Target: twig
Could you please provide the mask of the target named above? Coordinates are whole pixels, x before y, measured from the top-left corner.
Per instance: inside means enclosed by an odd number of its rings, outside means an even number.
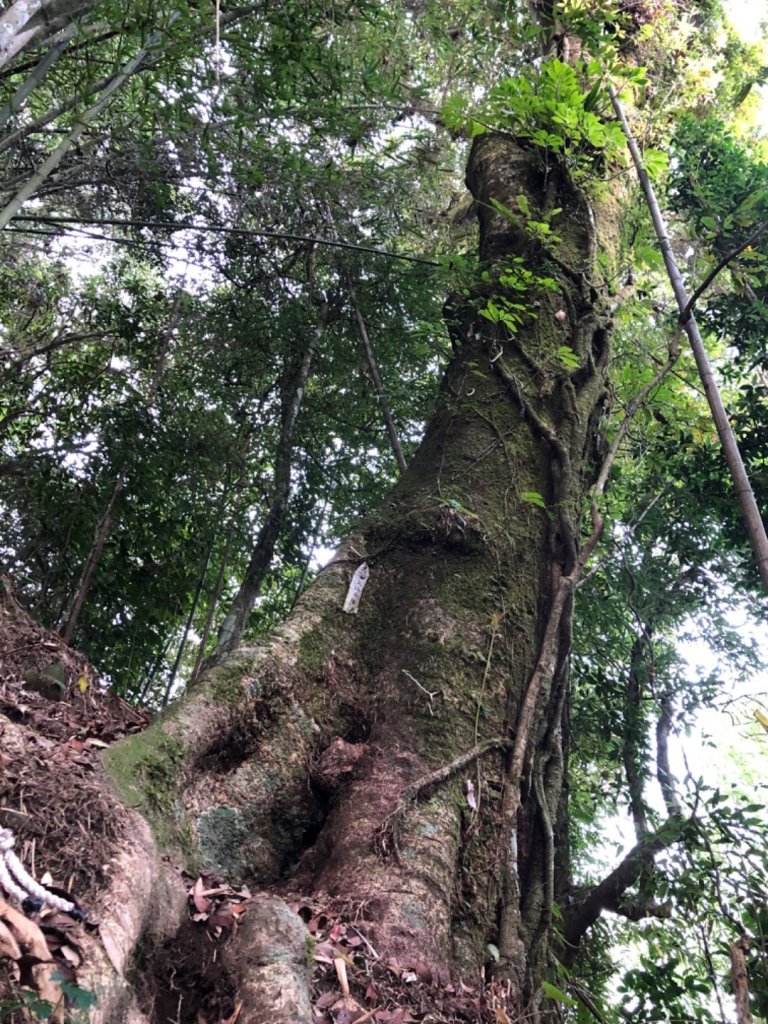
[[[435,696],[436,696],[442,691],[438,690],[434,691],[428,691],[407,669],[402,669],[402,673],[409,679],[426,695],[429,701],[429,710],[431,717],[434,714],[432,704]]]
[[[0,229],[4,228],[14,217],[24,204],[53,172],[77,142],[90,123],[105,108],[112,96],[136,71],[151,51],[163,37],[163,32],[159,31],[152,35],[144,47],[115,74],[95,103],[77,118],[72,129],[32,175],[0,213]],[[175,11],[168,20],[168,27],[181,16]]]
[[[668,356],[667,360],[647,385],[640,390],[627,406],[625,415],[609,448],[592,491],[591,515],[593,528],[592,533],[579,556],[579,565],[583,569],[602,536],[604,528],[604,522],[598,503],[604,492],[614,463],[621,445],[627,434],[633,418],[644,404],[649,395],[671,370],[679,356],[680,327],[669,341]],[[589,573],[581,580],[579,585],[587,581],[593,573]]]
[[[447,764],[425,775],[402,791],[398,804],[377,829],[374,839],[374,848],[383,859],[393,853],[397,856],[399,852],[399,835],[402,821],[409,807],[426,793],[451,778],[460,771],[488,753],[500,750],[508,750],[512,744],[507,738],[497,737],[480,743]]]

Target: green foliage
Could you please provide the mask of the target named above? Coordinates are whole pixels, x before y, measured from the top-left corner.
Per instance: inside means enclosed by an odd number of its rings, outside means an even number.
[[[503,324],[511,334],[516,334],[525,323],[537,318],[531,301],[533,293],[537,290],[555,290],[557,286],[553,278],[534,273],[525,266],[525,260],[521,257],[514,257],[498,274],[493,274],[489,271],[483,271],[479,278],[485,284],[497,284],[502,291],[495,291],[493,297],[488,299],[484,308],[479,309],[480,315],[493,324]],[[538,225],[534,222],[527,221],[528,230],[534,223],[534,228],[542,227],[550,231],[547,224]],[[502,213],[517,222],[517,217],[504,207]],[[550,236],[552,241],[557,241],[556,236]],[[494,207],[502,207],[501,203],[496,203]],[[523,201],[525,197],[519,196],[518,201]]]
[[[669,815],[657,787],[655,726],[671,706],[680,733],[688,732],[702,710],[720,708],[753,677],[762,657],[751,639],[732,624],[747,619],[759,635],[765,612],[749,557],[736,538],[733,499],[691,357],[684,355],[650,395],[623,444],[602,511],[609,521],[603,551],[577,608],[573,668],[574,682],[571,821],[577,876],[586,883],[604,875],[604,816],[627,815],[629,768],[634,772],[649,829],[656,829]],[[726,760],[718,737],[712,753],[688,754],[689,777],[677,787],[686,824],[683,842],[672,847],[624,898],[669,906],[670,917],[640,925],[608,919],[588,944],[590,994],[609,1020],[721,1020],[716,1000],[729,988],[726,948],[751,917],[749,892],[765,890],[765,809],[747,787],[725,791],[696,776],[698,762]],[[666,343],[674,329],[654,292],[638,303],[620,306],[612,372],[615,407],[621,409],[646,385],[666,357]],[[623,1006],[610,1009],[616,980],[610,950],[624,947]],[[704,668],[688,665],[680,647],[687,641],[707,650]],[[657,266],[637,269],[643,289],[658,289]],[[634,840],[624,836],[609,855],[618,860]],[[710,351],[716,359],[723,351],[710,336]],[[646,244],[638,231],[635,244]]]
[[[27,989],[18,989],[18,998],[13,998],[0,1000],[0,1020],[8,1018],[17,1013],[37,1020],[48,1021],[56,1010],[55,1006],[46,1000],[40,999],[35,992]],[[87,1020],[88,1011],[97,1004],[98,1000],[94,993],[75,984],[64,980],[58,972],[54,972],[51,977],[58,985],[71,1011],[67,1015],[67,1021],[72,1023]]]
[[[558,1003],[568,1006],[576,1006],[577,1002],[555,985],[545,980],[542,983],[542,993],[545,999],[552,1000]]]
[[[540,70],[527,68],[522,73],[503,80],[491,89],[486,103],[467,116],[455,96],[443,112],[443,118],[447,126],[456,130],[466,122],[472,136],[491,131],[503,131],[528,141],[542,151],[562,160],[582,180],[595,173],[597,165],[604,167],[622,152],[625,144],[621,126],[609,117],[611,107],[603,65],[598,58],[569,64],[553,57],[543,62]],[[640,69],[622,69],[625,79],[637,85],[644,84]]]
[[[683,117],[673,142],[673,167],[668,184],[669,203],[690,224],[698,239],[694,263],[695,282],[735,250],[742,250],[723,267],[716,283],[697,305],[697,321],[727,355],[720,368],[727,386],[730,415],[760,504],[768,486],[765,452],[766,394],[756,374],[768,354],[766,343],[768,323],[768,238],[764,233],[747,248],[741,248],[758,226],[768,222],[768,165],[718,119]],[[706,491],[711,509],[717,503],[722,524],[722,541],[732,543],[741,531],[734,517],[732,501],[722,491],[718,455],[712,446],[696,445],[694,471],[690,474],[691,486],[700,499]],[[745,563],[751,561],[746,549],[742,549]]]
[[[498,297],[498,304],[489,298],[484,309],[480,310],[480,315],[494,324],[503,323],[511,334],[517,333],[518,328],[524,321],[527,308],[524,304],[514,303],[503,297]]]
[[[547,505],[542,495],[534,491],[525,491],[520,493],[521,500],[527,503],[546,510]]]
[[[286,518],[250,626],[253,635],[271,627],[288,611],[315,569],[314,553],[335,543],[389,489],[397,474],[360,344],[347,282],[351,278],[374,348],[390,406],[408,456],[420,439],[450,349],[440,309],[446,291],[477,299],[476,315],[499,328],[497,342],[523,345],[542,298],[552,300],[559,283],[516,258],[479,270],[469,229],[453,222],[465,153],[435,120],[455,133],[506,132],[538,152],[543,181],[557,162],[586,190],[615,173],[624,141],[607,96],[608,78],[631,88],[652,143],[677,124],[670,154],[645,146],[647,172],[665,186],[692,285],[768,216],[767,166],[721,122],[704,116],[692,87],[707,68],[742,67],[719,90],[730,101],[758,72],[731,40],[712,46],[718,30],[673,13],[675,32],[653,20],[653,5],[561,4],[554,13],[560,33],[582,39],[582,60],[541,59],[541,32],[522,5],[447,3],[286,3],[222,13],[220,46],[216,48],[213,10],[181,4],[173,10],[107,2],[97,13],[112,28],[66,52],[10,120],[0,143],[0,182],[8,198],[98,96],[99,84],[161,28],[157,49],[38,192],[30,215],[73,215],[87,224],[17,221],[4,237],[0,262],[0,502],[3,567],[36,617],[61,627],[118,480],[112,527],[74,640],[128,698],[155,705],[163,700],[187,619],[196,638],[235,594],[273,492],[280,428],[298,361],[313,338],[314,359],[297,424]],[[733,625],[735,616],[763,612],[727,480],[690,360],[684,357],[653,392],[625,438],[602,509],[608,527],[575,606],[568,811],[575,886],[563,903],[603,876],[624,845],[604,838],[628,809],[628,766],[641,782],[641,803],[652,829],[668,816],[656,790],[654,733],[663,708],[670,707],[681,730],[721,700],[726,673],[739,684],[755,673],[760,654]],[[679,843],[626,896],[671,904],[672,919],[598,923],[572,976],[556,969],[542,989],[569,1021],[593,1019],[573,994],[581,984],[609,1022],[712,1018],[713,993],[728,971],[722,952],[739,925],[766,935],[763,801],[691,777],[680,789],[688,824]],[[768,492],[766,388],[755,374],[766,357],[766,236],[734,261],[699,307],[762,505]],[[610,441],[624,410],[663,362],[674,323],[665,313],[661,262],[639,203],[626,212],[627,266],[645,294],[637,303],[620,298],[605,430]],[[533,250],[557,256],[556,209],[538,213],[522,193],[493,211],[515,225]],[[162,817],[173,803],[173,751],[152,751],[124,774],[144,773],[149,798]],[[544,364],[547,374],[573,378],[590,370],[572,338],[557,336]],[[754,1009],[765,1017],[768,993],[761,942],[752,951]],[[435,496],[436,504],[469,518],[474,498],[458,486]],[[704,671],[687,666],[679,642],[706,639],[712,664]],[[32,69],[16,63],[0,81],[5,102]],[[526,489],[518,499],[555,516],[541,493]],[[678,99],[690,112],[679,120],[666,102],[684,80]],[[428,260],[423,265],[376,256],[375,249]],[[631,62],[649,58],[654,82]],[[182,654],[182,674],[191,667],[192,642]],[[224,231],[169,228],[175,221]],[[699,60],[687,79],[686,49]]]
[[[558,356],[563,366],[569,369],[576,369],[580,364],[579,358],[570,346],[566,345],[558,347]]]

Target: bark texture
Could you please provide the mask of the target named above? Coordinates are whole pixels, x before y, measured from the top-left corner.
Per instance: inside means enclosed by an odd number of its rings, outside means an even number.
[[[553,904],[568,886],[566,811],[568,673],[572,577],[578,558],[582,499],[597,464],[597,423],[604,402],[609,330],[596,263],[598,245],[610,257],[611,246],[586,198],[561,171],[512,139],[488,135],[474,142],[467,179],[478,205],[484,282],[476,294],[447,305],[455,353],[422,445],[387,500],[355,530],[279,630],[259,649],[240,650],[216,666],[150,730],[108,751],[106,764],[126,800],[144,810],[162,847],[190,865],[209,866],[272,894],[320,893],[354,907],[360,930],[379,952],[441,979],[451,973],[478,976],[491,942],[498,945],[514,1012],[542,1016],[540,982],[547,969]],[[489,299],[522,301],[508,278],[521,265],[534,275],[522,300],[529,311],[516,334],[481,315]],[[257,973],[248,973],[249,1021],[263,1002],[274,1024],[302,1019],[302,1008],[281,1008]],[[550,219],[560,242],[545,248],[520,220],[494,212],[492,199],[515,211],[523,194],[536,220]],[[341,611],[350,577],[364,559],[371,573],[356,616]],[[565,365],[563,345],[574,353],[578,366]]]

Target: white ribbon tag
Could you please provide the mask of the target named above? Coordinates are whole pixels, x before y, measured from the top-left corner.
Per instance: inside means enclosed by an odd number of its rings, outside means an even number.
[[[349,614],[356,614],[362,594],[369,577],[369,568],[366,562],[362,562],[358,567],[354,574],[350,583],[343,607],[343,611]]]

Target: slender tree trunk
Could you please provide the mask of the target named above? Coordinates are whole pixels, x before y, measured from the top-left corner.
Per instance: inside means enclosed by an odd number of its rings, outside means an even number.
[[[322,323],[316,329],[302,354],[297,368],[289,377],[284,393],[281,428],[274,459],[274,475],[271,501],[250,557],[249,563],[238,591],[220,626],[216,646],[211,658],[211,664],[238,646],[273,558],[275,546],[283,528],[290,495],[294,433],[312,363],[315,348],[323,329]]]
[[[17,0],[10,5],[0,18],[0,68],[7,63],[31,41],[34,35],[34,30],[31,26],[33,20],[42,7],[42,0],[29,0],[25,2]]]
[[[62,637],[67,643],[71,642],[95,575],[102,558],[105,546],[111,532],[115,509],[125,484],[129,466],[126,461],[118,472],[107,507],[96,528],[94,540],[85,563],[66,621],[61,631]],[[168,324],[165,330],[162,343],[148,390],[146,400],[147,404],[152,402],[157,391],[176,324],[181,300],[181,289],[177,289]]]
[[[162,644],[161,644],[152,666],[152,667],[146,675],[140,689],[131,693],[137,704],[141,706],[146,705],[148,695],[152,688],[153,683],[171,645],[172,637],[170,633]]]
[[[96,528],[93,542],[87,558],[66,620],[61,630],[61,636],[67,644],[71,643],[72,638],[99,564],[101,560],[107,540],[110,534],[115,508],[124,486],[127,467],[123,466],[115,481],[107,507]]]
[[[234,529],[234,521],[230,520],[226,532],[224,546],[214,587],[208,601],[208,608],[205,622],[203,628],[194,666],[189,681],[190,685],[195,682],[200,672],[205,656],[205,651],[211,632],[215,615],[217,609],[226,570],[228,565],[231,552],[232,540]]]
[[[214,539],[208,546],[203,566],[201,570],[192,603],[186,619],[182,635],[177,652],[168,680],[162,702],[163,707],[167,706],[170,701],[174,685],[197,609],[207,573],[209,567]]]
[[[66,112],[70,111],[83,101],[82,93],[75,93],[62,101],[55,107],[38,116],[35,120],[26,124],[4,137],[0,142],[0,153],[18,146],[20,142],[28,136],[36,133]],[[92,85],[89,97],[96,96],[112,83],[116,76],[116,72],[103,77]],[[12,111],[7,108],[7,118],[10,118]]]
[[[312,562],[314,554],[323,525],[324,518],[328,504],[327,498],[323,504],[318,517],[318,523],[312,536],[306,558],[303,565],[300,577],[291,605],[291,611],[293,610],[304,589],[306,581]]]
[[[136,56],[127,62],[105,87],[96,102],[79,116],[73,128],[28,179],[0,213],[0,229],[6,227],[28,199],[32,197],[49,176],[56,170],[66,156],[74,147],[90,123],[99,115],[109,102],[113,94],[125,84],[146,59],[151,50],[163,38],[163,33],[159,32],[152,36],[145,47],[140,50]],[[169,20],[169,24],[178,18],[178,14],[172,14]]]
[[[358,333],[365,355],[391,446],[401,474],[406,470],[406,464],[396,427],[370,339],[365,319],[357,295],[352,276],[346,267],[340,267],[339,273],[344,281],[352,308]],[[339,242],[340,238],[330,204],[325,204],[326,215],[334,238]]]
[[[0,69],[7,64],[22,51],[33,46],[44,45],[55,34],[71,25],[76,19],[84,17],[95,4],[93,0],[47,0],[15,0],[0,17]]]
[[[353,309],[359,336],[363,347],[379,405],[381,410],[392,449],[401,473],[405,472],[406,463],[402,448],[381,377],[368,332],[366,324],[350,274],[345,272],[346,287]]]
[[[746,955],[749,949],[749,943],[745,936],[730,945],[729,950],[731,965],[731,983],[736,1009],[737,1024],[752,1024],[753,1018],[750,1010],[749,999],[748,971]]]
[[[693,313],[692,306],[674,255],[662,214],[657,202],[653,188],[615,90],[610,86],[611,97],[616,114],[622,125],[646,200],[680,315],[680,323],[688,338],[720,442],[764,589],[768,592],[768,537],[728,414],[725,409],[717,382],[706,349]]]
[[[50,47],[27,78],[16,90],[6,106],[0,110],[0,128],[4,127],[14,114],[20,112],[29,96],[44,78],[50,68],[69,45],[69,40],[65,39]]]

